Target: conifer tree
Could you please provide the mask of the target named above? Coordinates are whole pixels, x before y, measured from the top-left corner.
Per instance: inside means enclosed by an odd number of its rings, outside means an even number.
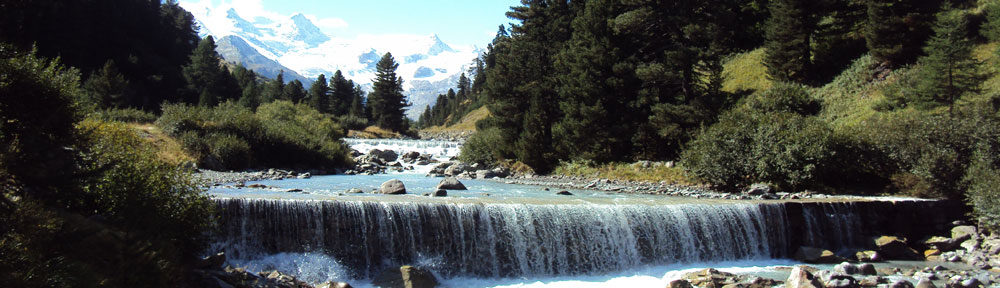
[[[978,70],[979,62],[972,56],[973,42],[968,37],[968,21],[962,11],[953,10],[946,5],[938,15],[933,27],[934,32],[924,48],[926,55],[917,59],[920,66],[917,76],[917,82],[914,93],[915,97],[906,100],[920,108],[929,108],[946,105],[952,110],[957,99],[968,93],[979,93],[981,84],[984,80],[983,74]]]
[[[356,117],[362,118],[369,119],[368,115],[366,115],[364,105],[364,92],[360,86],[356,85],[354,89],[349,115]]]
[[[264,104],[273,102],[284,97],[285,84],[284,80],[283,71],[281,71],[273,80],[268,83],[261,95],[261,99],[260,104]]]
[[[213,36],[208,36],[199,42],[198,46],[190,56],[190,64],[183,68],[183,73],[188,83],[190,90],[199,95],[199,104],[211,103],[230,98],[235,96],[236,92],[231,74],[221,66],[221,59],[217,52],[215,42]]]
[[[811,46],[810,39],[815,26],[815,21],[811,14],[810,0],[774,0],[769,6],[771,14],[768,24],[765,45],[766,53],[764,61],[769,75],[772,79],[779,81],[791,81],[804,83],[810,80],[811,59]]]
[[[313,108],[322,113],[330,113],[329,94],[329,89],[326,78],[324,74],[320,74],[317,78],[317,80],[313,82],[310,88],[309,87],[308,97]]]
[[[354,90],[354,86],[352,82],[344,77],[340,70],[337,70],[334,74],[330,81],[330,105],[329,112],[335,115],[347,115],[353,98]]]
[[[113,107],[118,108],[128,106],[128,101],[132,99],[132,93],[129,87],[129,83],[119,71],[113,60],[108,60],[102,68],[92,73],[84,83],[83,87],[90,102],[100,108],[108,108]]]
[[[288,100],[294,103],[298,103],[306,97],[306,91],[304,90],[302,82],[296,79],[288,83],[284,88],[283,94],[283,98]]]
[[[891,67],[895,67],[912,62],[920,53],[920,48],[931,33],[930,25],[933,20],[933,14],[940,6],[940,0],[911,1],[907,0],[871,0],[866,2],[867,6],[867,18],[866,25],[863,31],[868,49],[873,57]]]
[[[406,131],[408,127],[408,122],[405,116],[405,109],[410,105],[403,94],[402,83],[402,78],[397,76],[396,71],[399,65],[395,61],[391,53],[386,53],[376,65],[376,77],[373,81],[373,90],[369,97],[369,108],[371,112],[374,123],[379,127],[393,131],[399,132]]]

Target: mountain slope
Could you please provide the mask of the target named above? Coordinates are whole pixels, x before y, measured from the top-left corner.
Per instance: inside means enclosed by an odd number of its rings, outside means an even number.
[[[313,81],[282,65],[276,61],[270,59],[261,54],[254,48],[240,37],[229,35],[221,38],[217,40],[217,51],[225,60],[243,65],[243,66],[256,72],[261,76],[273,79],[282,71],[284,71],[284,80],[289,81],[298,80],[307,85]]]

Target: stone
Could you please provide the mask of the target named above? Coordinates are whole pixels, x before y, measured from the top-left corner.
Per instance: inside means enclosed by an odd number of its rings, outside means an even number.
[[[298,179],[307,179],[311,178],[311,173],[307,172],[305,173],[303,173],[297,176]]]
[[[946,252],[941,254],[940,257],[942,260],[950,262],[960,262],[962,261],[962,257],[957,253],[953,251],[954,252]]]
[[[251,184],[246,186],[248,187],[246,188],[260,189],[264,189],[268,187],[268,186],[261,184]]]
[[[795,260],[807,263],[816,264],[834,264],[844,262],[847,260],[835,255],[832,251],[818,248],[802,246],[798,249],[793,256]]]
[[[734,284],[738,282],[735,278],[735,274],[720,271],[712,268],[709,268],[685,274],[682,279],[689,281],[691,285],[699,287],[722,287],[728,284]]]
[[[975,226],[967,225],[959,225],[961,226],[956,226],[952,228],[951,233],[951,238],[956,242],[960,243],[973,238],[977,234],[977,230]]]
[[[328,281],[315,286],[315,288],[353,288],[351,285],[345,282],[338,282]]]
[[[858,280],[851,276],[846,274],[827,270],[823,270],[818,273],[819,278],[825,287],[830,288],[854,288],[859,287]]]
[[[979,247],[979,242],[975,239],[969,239],[959,244],[960,247],[967,251],[972,252],[976,251]]]
[[[432,288],[438,286],[439,284],[435,276],[429,271],[425,269],[408,265],[405,265],[397,268],[390,268],[383,271],[373,280],[372,284],[384,288]]]
[[[454,177],[448,177],[441,180],[435,189],[456,190],[467,190],[466,186]]]
[[[873,265],[869,263],[865,263],[858,266],[860,274],[865,275],[877,275],[878,273],[874,265]]]
[[[479,179],[487,179],[496,178],[496,172],[495,174],[492,170],[488,170],[485,169],[476,171],[476,178]]]
[[[689,281],[682,279],[677,279],[679,280],[674,280],[669,283],[668,287],[671,288],[691,288],[693,287]]]
[[[793,268],[788,279],[786,280],[785,285],[786,288],[823,288],[824,286],[813,274],[807,271],[801,266],[797,266]]]
[[[362,190],[358,188],[352,188],[346,191],[348,192],[345,193],[354,194],[358,194],[363,193],[363,190]]]
[[[291,193],[297,192],[301,192],[304,190],[300,189],[288,189],[290,190],[286,190],[286,192]]]
[[[380,194],[391,194],[395,195],[402,194],[406,194],[406,190],[403,182],[397,179],[391,179],[381,184],[379,191]]]
[[[860,270],[859,267],[847,262],[842,262],[844,263],[839,264],[834,267],[834,271],[840,273],[846,274],[849,275],[860,274]]]
[[[421,153],[414,151],[410,151],[412,152],[405,153],[401,156],[401,160],[404,162],[408,163],[412,163],[419,159],[421,155],[419,154]]]
[[[570,196],[574,194],[568,191],[563,190],[563,191],[556,192],[556,195],[563,195]]]
[[[940,250],[934,249],[927,249],[929,250],[925,250],[923,254],[925,258],[925,259],[929,259],[933,256],[937,256],[941,255],[942,252]]]
[[[867,251],[862,251],[856,252],[855,256],[858,261],[863,262],[881,262],[883,261],[882,257],[878,253],[878,252],[870,250],[865,250]]]
[[[438,197],[443,197],[448,196],[447,191],[447,190],[442,189],[438,189],[431,193],[430,192],[429,196]]]
[[[899,279],[892,283],[887,287],[892,288],[915,288],[913,284],[909,281],[901,279]]]
[[[471,168],[467,165],[462,163],[456,163],[458,164],[454,164],[447,166],[442,173],[448,176],[457,176],[469,170]]]
[[[957,248],[961,242],[956,241],[952,238],[948,238],[940,236],[934,236],[923,241],[924,244],[934,248],[935,250],[939,250],[943,252],[951,251]]]
[[[918,282],[915,286],[915,288],[937,288],[937,286],[932,283],[929,279],[923,278],[918,281]]]
[[[878,252],[887,259],[898,260],[923,260],[924,258],[918,252],[907,245],[907,240],[904,238],[893,236],[881,236],[874,241]]]
[[[765,183],[757,183],[750,185],[747,190],[744,191],[744,194],[756,196],[761,195],[770,194],[774,192],[771,186]]]
[[[398,159],[398,155],[395,151],[389,150],[385,150],[373,149],[369,151],[368,155],[372,156],[378,159],[383,163],[386,163],[395,161]]]
[[[224,252],[219,252],[219,253],[212,255],[207,256],[199,261],[196,266],[199,269],[218,269],[222,268],[222,266],[226,261],[226,256]]]

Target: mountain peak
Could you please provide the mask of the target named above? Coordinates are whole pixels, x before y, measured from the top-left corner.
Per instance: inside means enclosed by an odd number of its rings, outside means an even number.
[[[454,52],[455,50],[451,47],[442,41],[437,34],[432,34],[430,37],[432,45],[430,47],[427,52],[427,54],[434,56],[438,55],[445,52]]]
[[[295,40],[304,42],[311,47],[315,47],[322,43],[330,40],[330,37],[325,34],[310,20],[302,13],[298,13],[290,17],[295,27],[292,37]]]

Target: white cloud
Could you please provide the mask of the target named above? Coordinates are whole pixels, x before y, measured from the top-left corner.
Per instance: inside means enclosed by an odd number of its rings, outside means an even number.
[[[320,18],[314,15],[308,14],[303,14],[318,27],[325,30],[329,30],[346,28],[350,25],[343,19],[334,17],[328,18]]]

